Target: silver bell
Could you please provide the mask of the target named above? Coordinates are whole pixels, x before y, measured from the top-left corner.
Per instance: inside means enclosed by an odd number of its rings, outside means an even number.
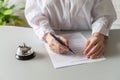
[[[31,59],[36,56],[35,55],[35,54],[32,48],[25,45],[25,44],[24,42],[23,46],[19,46],[17,49],[16,56],[17,59],[22,60],[26,60]]]

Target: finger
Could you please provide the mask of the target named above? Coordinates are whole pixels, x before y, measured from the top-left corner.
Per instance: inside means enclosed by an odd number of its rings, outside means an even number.
[[[64,54],[69,50],[63,47],[59,47],[61,48],[58,50],[60,50],[60,54]]]
[[[99,43],[94,46],[88,53],[87,56],[89,56],[93,54],[100,49],[101,45],[102,45],[100,41]]]
[[[85,45],[82,52],[84,53],[82,54],[86,54],[85,51],[85,50],[89,44],[90,43],[89,39],[85,44]]]
[[[104,44],[103,47],[102,45],[103,49],[97,56],[96,54],[96,58],[100,58],[99,57],[103,56],[105,49]]]
[[[93,57],[91,56],[96,56],[97,55],[101,52],[103,48],[101,46],[95,53],[89,54],[86,56],[89,58]]]
[[[49,46],[52,51],[56,53],[61,53],[59,52],[60,44],[58,42],[54,41],[49,45]]]
[[[56,45],[52,46],[54,45],[50,46],[53,51],[59,54],[61,54],[65,53],[68,49],[68,48],[61,45],[62,44],[58,44]]]
[[[57,53],[56,48],[54,45],[55,44],[51,44],[49,45],[50,49],[51,50],[56,53]]]
[[[50,47],[50,48],[53,52],[58,53],[58,52],[54,47]]]
[[[63,37],[60,36],[59,39],[60,37],[60,41],[61,39],[68,47],[69,45],[69,41]],[[63,50],[67,51],[68,49],[69,48],[60,44],[63,49]]]
[[[90,49],[90,48],[97,44],[99,42],[97,37],[91,37],[89,40],[90,42],[86,49],[85,50],[87,53]]]
[[[49,44],[49,47],[53,48],[54,46],[56,49],[58,44],[55,42],[53,42]]]
[[[90,59],[94,59],[99,58],[103,56],[104,50],[102,50],[99,54],[94,56],[90,57]]]
[[[48,45],[50,46],[48,47],[52,47],[56,45],[52,43]]]
[[[102,46],[98,51],[90,56],[88,57],[91,59],[95,59],[93,58],[99,57],[97,56],[103,54],[103,50],[104,50]]]
[[[68,47],[64,46],[60,44],[59,46],[60,52],[60,53],[64,53],[68,51]]]
[[[104,52],[104,50],[100,53],[102,54],[96,55],[96,58],[99,58],[103,56]]]
[[[67,46],[69,43],[69,41],[63,37],[60,37],[60,41],[61,39]]]
[[[88,53],[95,45],[95,41],[94,43],[93,41],[89,43],[84,52],[85,54],[89,54]]]

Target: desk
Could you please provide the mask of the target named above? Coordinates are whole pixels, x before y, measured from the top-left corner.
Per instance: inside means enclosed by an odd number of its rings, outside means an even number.
[[[9,27],[0,27],[0,80],[120,80],[120,39],[120,29],[115,29],[111,30],[109,39],[106,46],[105,56],[107,57],[107,60],[102,62],[87,64],[82,65],[78,65],[70,67],[58,69],[54,69],[51,61],[48,55],[44,46],[40,41],[31,28],[10,27]],[[30,46],[36,51],[37,55],[34,59],[26,61],[22,61],[16,60],[15,56],[16,50],[19,44],[23,44],[21,43],[24,42],[28,45]]]

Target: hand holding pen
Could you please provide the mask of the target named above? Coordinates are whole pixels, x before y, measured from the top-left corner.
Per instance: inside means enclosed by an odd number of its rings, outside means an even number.
[[[57,35],[53,33],[49,33],[45,36],[47,37],[45,38],[51,50],[55,52],[56,53],[60,53],[61,54],[66,53],[69,49],[70,52],[75,53],[71,50],[73,49],[70,49],[68,45],[69,45],[68,42],[68,40],[63,37],[59,35]]]

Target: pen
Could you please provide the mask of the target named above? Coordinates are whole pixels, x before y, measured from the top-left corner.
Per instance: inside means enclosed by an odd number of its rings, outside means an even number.
[[[50,33],[51,36],[62,45],[68,48],[69,51],[73,54],[75,54],[71,48],[68,47],[70,46],[68,46],[61,40],[54,35],[55,34]]]

